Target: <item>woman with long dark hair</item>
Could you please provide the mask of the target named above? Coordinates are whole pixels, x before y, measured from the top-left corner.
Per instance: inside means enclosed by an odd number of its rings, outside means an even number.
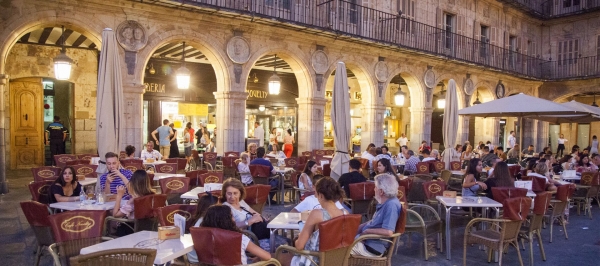
[[[480,176],[483,168],[481,160],[477,158],[472,158],[469,162],[467,169],[466,175],[463,181],[462,188],[462,197],[469,196],[477,196],[477,192],[480,188],[486,190],[488,185],[480,181]]]
[[[59,176],[55,181],[55,183],[51,185],[50,190],[50,203],[61,202],[79,201],[79,196],[82,190],[82,186],[77,180],[73,166],[66,166],[63,170]]]
[[[293,145],[295,141],[293,135],[292,137],[292,133],[291,129],[287,129],[286,133],[287,133],[284,137],[284,142],[283,151],[285,154],[287,158],[290,158],[292,156],[293,150]]]
[[[202,222],[205,215],[210,207],[218,203],[218,198],[210,193],[206,193],[198,199],[197,208],[193,218],[192,219],[196,221],[193,227],[199,227]],[[198,263],[197,253],[193,250],[187,254],[188,260],[192,263]]]
[[[400,182],[400,178],[399,178],[390,161],[386,158],[382,158],[378,161],[376,169],[378,175],[379,174],[389,174],[395,177],[398,182]]]
[[[312,179],[317,172],[318,168],[318,164],[314,161],[313,160],[309,160],[306,164],[304,169],[298,180],[298,185],[300,189],[305,190],[304,194],[305,193],[310,193],[314,192],[314,187],[312,181]]]
[[[237,232],[241,234],[241,230],[237,227],[232,215],[231,209],[229,207],[221,205],[215,205],[210,207],[209,207],[200,226],[210,228],[217,228]],[[247,260],[246,251],[264,261],[268,260],[272,257],[269,253],[253,243],[247,236],[242,234],[241,249],[241,263],[244,265],[248,264]]]
[[[497,162],[493,172],[491,176],[484,182],[488,187],[483,191],[487,194],[487,197],[492,198],[492,187],[514,187],[514,179],[511,175],[507,163],[500,161],[502,162]]]

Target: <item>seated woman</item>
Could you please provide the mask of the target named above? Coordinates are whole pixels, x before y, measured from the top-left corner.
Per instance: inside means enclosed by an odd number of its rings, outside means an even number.
[[[549,191],[556,191],[558,186],[562,185],[557,181],[551,178],[551,177],[548,173],[548,167],[545,161],[541,162],[537,163],[534,169],[534,172],[528,174],[527,176],[531,176],[536,177],[543,178],[547,179],[546,186],[546,190]]]
[[[581,173],[582,172],[596,172],[598,171],[598,167],[595,164],[591,163],[590,164],[590,159],[588,155],[582,155],[580,158],[576,168],[577,172]]]
[[[134,159],[135,157],[135,152],[136,150],[134,146],[130,145],[129,145],[127,146],[126,146],[125,150],[127,157],[124,159]]]
[[[250,162],[250,157],[249,153],[245,152],[241,152],[241,158],[240,156],[241,162],[238,164],[237,169],[240,174],[240,179],[244,186],[248,186],[254,184],[252,176],[250,172],[249,166]]]
[[[297,239],[295,242],[295,246],[297,250],[318,251],[319,249],[319,235],[318,224],[331,219],[349,213],[344,209],[340,209],[336,206],[336,202],[342,198],[344,194],[344,192],[337,181],[329,177],[325,177],[318,180],[315,187],[315,195],[323,209],[316,209],[311,211],[308,218]],[[311,261],[305,256],[297,255],[293,257],[290,265],[311,265]],[[319,259],[315,257],[311,257],[315,262],[319,263]]]
[[[117,187],[117,193],[115,205],[112,211],[113,216],[117,218],[125,217],[129,219],[135,219],[134,214],[134,199],[140,197],[155,194],[155,192],[152,188],[146,170],[136,170],[127,184],[126,187],[121,185]],[[117,235],[121,236],[133,233],[130,228],[124,226],[120,226],[117,230]],[[131,199],[127,200],[122,200],[123,196],[127,190],[131,196]]]
[[[205,194],[198,199],[197,208],[193,218],[196,222],[195,221],[194,227],[199,227],[202,222],[205,215],[210,206],[214,205],[218,203],[218,198],[212,194],[208,193],[209,194]],[[187,254],[189,262],[194,263],[198,263],[197,253],[193,250]]]
[[[396,173],[396,172],[391,164],[390,160],[386,159],[387,158],[382,158],[377,162],[377,166],[376,168],[377,174],[389,174],[395,177],[398,182],[400,182],[400,179]]]
[[[227,207],[222,205],[216,205],[208,208],[200,226],[202,227],[217,228],[242,233],[234,221],[231,210]],[[271,255],[269,253],[253,243],[246,235],[242,235],[241,247],[241,263],[244,265],[248,264],[246,253],[247,252],[257,257],[258,259],[263,261],[271,259]]]
[[[313,194],[314,190],[312,179],[317,172],[318,170],[318,165],[315,161],[311,160],[309,160],[306,164],[304,169],[302,173],[299,177],[298,180],[298,187],[303,190],[306,190],[303,192],[303,196]]]
[[[55,181],[55,183],[51,185],[50,190],[50,203],[80,201],[79,196],[82,190],[82,187],[75,177],[74,173],[75,173],[73,166],[68,166],[63,169],[63,171]]]
[[[469,165],[466,171],[466,175],[463,181],[462,188],[462,196],[464,197],[473,196],[477,196],[478,189],[487,189],[487,185],[480,181],[480,176],[483,168],[481,160],[477,158],[469,160]]]
[[[222,204],[230,208],[236,225],[241,229],[248,229],[252,224],[263,221],[261,215],[252,209],[244,200],[246,192],[244,186],[239,180],[233,178],[229,178],[224,181],[222,188],[221,199]]]
[[[278,150],[278,145],[274,143],[275,144],[271,144],[272,150],[269,154],[273,155],[278,159],[283,159],[287,158],[283,151]]]
[[[492,193],[492,187],[514,187],[514,179],[515,178],[511,177],[509,169],[507,163],[500,161],[502,162],[497,162],[493,172],[491,176],[484,182],[487,187],[484,191],[489,198],[493,198]]]
[[[250,143],[249,145],[248,143],[247,152],[248,152],[250,156],[250,160],[257,157],[257,151],[258,145],[255,143]]]

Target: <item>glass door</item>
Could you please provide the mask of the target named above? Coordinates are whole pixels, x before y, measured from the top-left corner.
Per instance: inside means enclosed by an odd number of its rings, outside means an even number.
[[[590,130],[590,124],[578,124],[577,131],[577,144],[580,148],[580,152],[584,149],[589,146],[590,140],[589,134]]]

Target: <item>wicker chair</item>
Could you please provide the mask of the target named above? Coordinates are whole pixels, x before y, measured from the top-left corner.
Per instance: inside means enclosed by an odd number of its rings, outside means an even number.
[[[173,205],[169,205],[164,207],[160,207],[155,210],[159,222],[161,226],[170,226],[174,225],[174,215],[178,214],[182,216],[186,219],[186,226],[185,230],[188,231],[190,227],[194,224],[193,217],[196,211],[197,205],[181,204],[175,204]]]
[[[319,251],[298,250],[294,247],[285,245],[278,246],[275,257],[280,258],[283,251],[300,255],[307,256],[310,261],[315,265],[347,265],[351,249],[361,221],[361,215],[342,215],[323,222],[318,224],[319,236]],[[319,263],[314,262],[314,257],[318,257]]]
[[[106,217],[107,212],[100,210],[75,210],[49,216],[49,219],[53,235],[56,242],[49,247],[50,252],[54,260],[54,265],[69,265],[69,258],[78,255],[82,248],[97,244],[103,240],[102,236],[104,223],[102,222]]]
[[[60,155],[54,155],[54,162],[56,166],[62,169],[63,168],[66,166],[66,162],[69,161],[77,160],[77,156],[76,155],[68,154],[62,154]]]
[[[570,184],[568,185],[562,185],[558,187],[555,200],[551,200],[551,204],[552,208],[548,210],[545,216],[546,221],[548,221],[550,225],[550,244],[553,240],[553,227],[554,221],[558,221],[562,224],[566,239],[568,239],[568,235],[566,227],[565,209],[568,208],[569,200],[572,196],[575,190],[575,184]]]
[[[425,260],[428,260],[428,251],[427,236],[436,232],[438,237],[437,245],[441,252],[442,250],[442,235],[444,231],[443,221],[441,219],[439,215],[431,206],[422,204],[409,204],[410,208],[407,212],[406,225],[405,233],[408,233],[409,244],[412,238],[412,232],[423,235],[424,250]]]
[[[541,238],[541,232],[544,215],[546,212],[550,203],[551,198],[551,194],[547,192],[543,192],[536,195],[534,203],[533,214],[530,219],[529,226],[522,226],[519,233],[519,240],[520,238],[522,243],[523,249],[525,246],[524,242],[526,239],[529,243],[530,261],[530,265],[534,265],[533,254],[533,239],[534,235],[536,236],[540,250],[541,255],[543,260],[546,261],[545,250],[544,252],[543,242]]]
[[[90,161],[92,157],[99,157],[98,154],[76,154],[77,159],[82,160],[86,160]]]
[[[183,203],[183,198],[182,200],[180,196],[185,193],[189,191],[189,187],[190,179],[186,177],[182,178],[183,177],[170,177],[166,178],[163,178],[159,180],[161,190],[161,194],[167,195],[167,201],[169,205],[174,204],[179,204]]]
[[[441,179],[447,186],[449,183],[450,179],[452,175],[452,172],[449,170],[445,170],[445,169],[441,171],[439,179]]]
[[[37,241],[36,261],[34,265],[38,266],[42,253],[44,247],[47,248],[55,242],[53,237],[52,232],[51,226],[49,220],[49,210],[47,206],[38,202],[32,201],[26,201],[20,203],[21,208],[29,224],[33,231]]]
[[[206,166],[212,170],[214,169],[216,170],[220,169],[221,171],[223,165],[217,162],[217,153],[213,152],[204,152],[203,154],[203,158],[205,165]]]
[[[366,179],[370,179],[369,166],[369,160],[365,158],[358,158],[358,159],[361,163],[361,170],[363,175]]]
[[[461,166],[462,166],[460,161],[453,161],[451,162],[450,163],[450,167],[452,171],[457,171],[461,170]]]
[[[491,260],[494,249],[499,252],[499,265],[502,265],[502,258],[510,243],[516,248],[520,264],[522,266],[523,264],[518,243],[518,236],[522,223],[527,217],[529,213],[531,205],[531,199],[527,197],[514,198],[506,199],[503,204],[503,211],[504,209],[503,219],[475,218],[468,223],[465,230],[464,238],[463,265],[466,266],[467,264],[466,260],[467,248],[469,244],[476,244],[488,247],[488,264]],[[477,223],[485,223],[489,225],[488,229],[482,230],[473,230]]]
[[[139,249],[129,248],[125,249],[121,248],[121,249],[106,250],[83,255],[75,256],[70,258],[70,266],[102,266],[106,265],[117,266],[152,266],[157,252],[155,249]]]
[[[439,181],[435,180],[437,181],[431,181],[423,183],[423,188],[426,199],[426,203],[429,204],[436,205],[438,208],[438,213],[440,213],[440,206],[439,201],[435,198],[438,196],[442,196],[445,189],[446,189],[446,185],[443,181]]]
[[[122,164],[122,167],[132,172],[134,172],[138,170],[145,170],[145,168],[143,164],[132,162],[126,162]]]
[[[391,265],[391,260],[395,250],[397,251],[396,243],[398,238],[405,232],[405,228],[407,221],[407,215],[409,211],[406,207],[406,204],[403,204],[396,225],[394,233],[388,237],[383,237],[380,235],[369,234],[367,235],[363,235],[356,239],[352,245],[353,247],[359,242],[369,239],[375,239],[390,243],[390,245],[385,253],[380,257],[367,257],[358,255],[354,255],[350,254],[352,249],[353,248],[348,249],[348,253],[346,254],[348,262],[347,266],[360,266],[364,265],[377,266],[386,266]]]
[[[162,164],[159,164],[155,166],[155,169],[156,173],[163,173],[176,174],[178,170],[178,164],[176,163],[166,163]]]
[[[111,216],[106,217],[105,222],[108,225],[111,221],[120,222],[131,229],[135,232],[146,230],[153,231],[157,231],[157,221],[155,213],[155,209],[165,206],[167,195],[159,194],[153,194],[149,195],[140,197],[134,199],[134,215],[135,219],[118,218]],[[133,227],[130,226],[129,223],[134,223]],[[104,226],[107,228],[109,226]]]
[[[183,158],[169,158],[165,160],[168,163],[173,163],[177,164],[177,171],[183,173],[185,172],[186,167],[188,163],[187,159]]]
[[[430,167],[429,163],[425,162],[419,162],[416,167],[417,169],[415,174],[423,174],[428,175],[431,171],[430,172]]]
[[[375,183],[373,182],[362,182],[360,183],[354,183],[349,185],[349,191],[350,193],[348,202],[349,201],[351,208],[351,212],[354,214],[360,214],[364,216],[368,219],[369,213],[374,196],[375,192],[374,193]]]
[[[404,186],[399,186],[398,188],[398,192],[397,197],[400,202],[407,202],[406,191],[406,190]]]
[[[577,207],[577,212],[579,216],[582,208],[584,211],[584,216],[587,212],[589,214],[589,218],[592,219],[591,205],[594,198],[598,201],[598,193],[600,189],[600,181],[598,173],[587,172],[583,172],[581,176],[580,186],[576,191],[573,197],[573,200]]]
[[[190,164],[189,169],[192,170],[197,170],[201,168],[201,160],[198,152],[196,149],[192,149],[192,158],[189,163]]]
[[[200,265],[241,265],[241,249],[242,233],[235,232],[218,228],[198,227],[191,227],[190,231],[194,244],[194,248],[197,254]],[[246,265],[258,266],[267,265],[273,265],[280,266],[281,264],[276,259],[272,259],[268,260]]]
[[[267,166],[262,165],[258,165],[254,164],[256,165],[250,165],[249,167],[253,180],[255,184],[261,184],[268,185],[269,183],[269,179],[271,175],[270,168]]]
[[[198,176],[200,182],[200,186],[205,187],[203,186],[207,183],[223,183],[223,172],[212,171],[214,172],[209,171],[208,173],[200,174]]]
[[[62,168],[57,167],[53,167],[45,166],[43,167],[31,168],[32,174],[34,178],[34,181],[55,181],[58,176],[60,175],[61,169]]]
[[[445,170],[445,163],[440,161],[430,161],[432,165],[435,172],[440,173],[444,170]]]
[[[37,182],[33,181],[29,183],[28,187],[30,191],[32,198],[32,200],[43,204],[50,204],[50,191],[49,193],[50,186],[55,182],[53,181],[39,181]]]
[[[74,159],[76,160],[67,161],[65,162],[65,166],[83,165],[90,165],[90,160],[80,159]]]
[[[223,169],[223,173],[225,178],[235,177],[235,175],[237,168],[237,164],[234,162],[240,158],[236,156],[224,156],[226,157],[222,157]]]
[[[245,187],[246,192],[246,196],[244,200],[250,207],[258,213],[261,214],[265,204],[269,197],[269,192],[271,191],[271,187],[268,185],[253,185]]]

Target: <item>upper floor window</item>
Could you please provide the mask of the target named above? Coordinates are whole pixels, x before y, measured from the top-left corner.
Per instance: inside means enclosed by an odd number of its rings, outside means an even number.
[[[580,5],[580,0],[562,0],[563,2],[563,7],[568,7]]]
[[[278,8],[289,9],[287,10],[291,9],[292,0],[265,0],[265,4],[269,6],[280,7]]]
[[[577,39],[573,40],[571,40],[563,41],[558,43],[558,65],[560,65],[577,64],[577,60],[579,56],[579,44]]]
[[[598,61],[600,61],[600,35],[598,35],[597,38],[597,54],[596,56]]]
[[[480,28],[480,36],[481,40],[479,40],[483,43],[485,43],[489,41],[489,27],[484,25],[481,25]]]
[[[444,15],[444,29],[446,37],[445,46],[445,47],[449,49],[452,48],[452,40],[453,34],[455,30],[455,15],[447,13],[445,14]]]

